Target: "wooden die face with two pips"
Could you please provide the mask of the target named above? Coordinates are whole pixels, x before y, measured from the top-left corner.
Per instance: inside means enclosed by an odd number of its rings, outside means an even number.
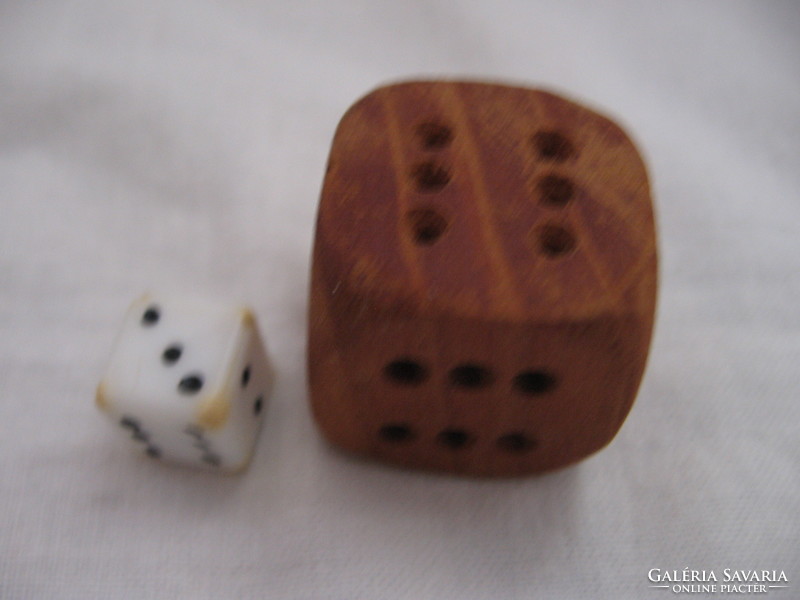
[[[645,367],[655,310],[657,267],[654,219],[645,167],[633,143],[615,123],[585,108],[544,91],[468,82],[410,82],[378,89],[356,103],[342,118],[334,138],[319,209],[312,267],[308,354],[311,404],[318,426],[332,443],[355,453],[406,466],[476,475],[501,476],[539,472],[573,463],[602,448],[615,436],[631,408]]]

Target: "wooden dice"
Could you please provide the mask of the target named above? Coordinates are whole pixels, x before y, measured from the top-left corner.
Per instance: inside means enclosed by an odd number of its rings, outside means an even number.
[[[308,351],[311,406],[319,427],[330,442],[347,450],[399,465],[475,475],[502,476],[539,472],[576,462],[610,443],[629,412],[643,374],[653,325],[657,280],[657,260],[653,212],[645,167],[633,143],[615,122],[548,92],[483,83],[434,81],[401,83],[376,90],[348,109],[335,134],[320,203],[313,256]]]

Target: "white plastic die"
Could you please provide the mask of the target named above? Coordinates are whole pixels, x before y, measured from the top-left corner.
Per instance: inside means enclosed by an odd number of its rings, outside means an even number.
[[[126,315],[123,326],[112,351],[108,368],[97,389],[96,400],[98,407],[133,440],[143,453],[154,459],[228,472],[240,470],[247,466],[257,440],[274,377],[254,316],[249,309],[195,298],[147,294],[133,303]]]

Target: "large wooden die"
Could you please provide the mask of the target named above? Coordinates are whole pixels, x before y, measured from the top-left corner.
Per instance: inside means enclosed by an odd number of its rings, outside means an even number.
[[[405,466],[477,475],[517,475],[557,468],[577,461],[607,445],[619,430],[633,403],[644,370],[653,324],[657,282],[657,258],[653,212],[645,167],[633,143],[617,124],[575,103],[542,91],[477,82],[407,82],[378,89],[357,102],[344,116],[335,134],[319,208],[312,267],[308,354],[311,404],[317,423],[330,442],[349,451]]]

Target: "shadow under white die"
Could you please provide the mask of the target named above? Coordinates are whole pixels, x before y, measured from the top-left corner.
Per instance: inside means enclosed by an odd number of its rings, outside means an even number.
[[[274,377],[255,318],[249,308],[190,297],[181,297],[159,294],[148,294],[135,301],[128,311],[111,353],[108,368],[98,387],[96,401],[101,410],[129,435],[137,446],[149,457],[175,463],[228,472],[241,470],[248,464],[260,431],[266,400],[271,390]]]

